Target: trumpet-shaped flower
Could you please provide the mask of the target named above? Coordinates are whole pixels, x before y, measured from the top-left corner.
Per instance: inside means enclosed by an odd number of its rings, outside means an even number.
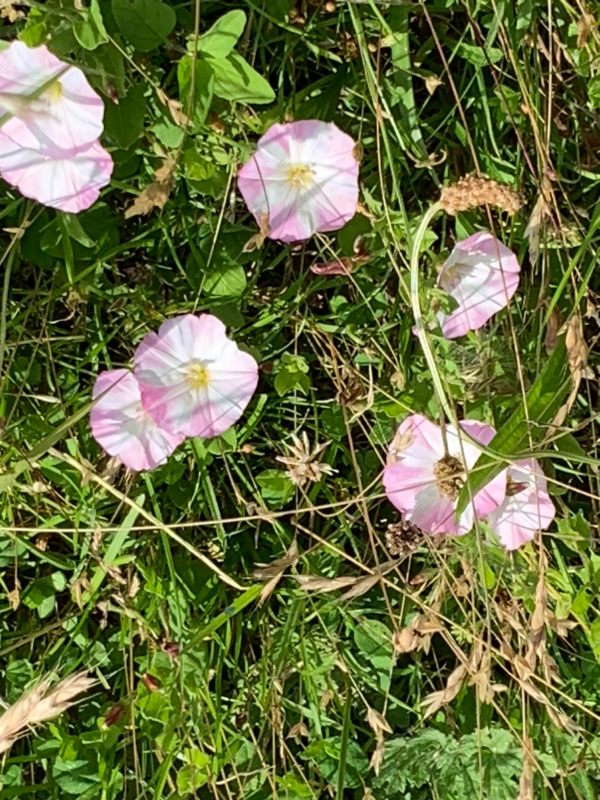
[[[23,195],[48,206],[72,213],[77,213],[91,206],[99,195],[101,188],[109,183],[113,167],[112,158],[98,143],[94,143],[84,150],[72,155],[57,152],[53,155],[40,151],[23,147],[0,129],[0,174],[5,181],[18,188]]]
[[[507,305],[518,287],[520,266],[514,253],[488,232],[481,231],[457,243],[438,276],[438,284],[458,303],[458,307],[448,315],[441,315],[440,322],[444,336],[449,339],[461,336],[471,330],[476,330],[483,326],[492,316]]]
[[[211,437],[221,434],[239,419],[255,391],[258,380],[258,368],[253,356],[238,349],[237,345],[227,337],[223,323],[211,314],[180,316],[163,323],[158,332],[148,334],[142,341],[135,354],[135,374],[140,384],[144,408],[159,425],[180,434],[192,437]]]
[[[261,227],[267,229],[270,238],[288,242],[304,240],[317,232],[333,231],[342,227],[355,214],[358,200],[358,163],[355,153],[355,142],[334,124],[313,120],[306,120],[290,123],[273,125],[259,141],[254,155],[240,170],[238,178],[239,189],[249,209]]]
[[[118,457],[123,464],[136,471],[150,470],[165,462],[168,457],[185,438],[181,435],[175,434],[160,427],[143,408],[140,390],[137,380],[131,371],[123,369],[100,372],[93,389],[94,404],[91,411],[90,420],[93,437],[108,454]]]
[[[102,134],[104,107],[102,100],[91,87],[81,70],[57,59],[44,45],[32,48],[19,41],[14,41],[5,49],[0,52],[0,118],[1,130],[26,149],[60,151],[65,157],[86,149]]]
[[[455,517],[458,496],[468,474],[482,452],[471,439],[488,445],[495,433],[492,427],[476,421],[461,421],[462,436],[453,426],[446,426],[445,436],[439,427],[420,415],[414,414],[402,422],[392,443],[383,475],[383,482],[387,497],[394,506],[403,513],[404,518],[428,534],[465,534],[470,530],[476,517],[481,518],[500,505],[504,499],[506,481],[503,475],[496,477],[478,492],[457,521]]]
[[[487,520],[507,551],[514,550],[533,539],[537,530],[546,530],[555,516],[555,508],[547,491],[546,479],[537,461],[531,458],[517,461],[503,473],[506,480],[506,495],[502,504],[488,514]]]

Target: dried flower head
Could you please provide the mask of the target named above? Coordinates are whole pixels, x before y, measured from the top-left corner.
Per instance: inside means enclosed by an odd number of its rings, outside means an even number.
[[[293,444],[287,444],[289,455],[275,457],[278,461],[286,466],[288,475],[294,484],[301,487],[310,482],[318,482],[323,476],[335,474],[335,470],[329,465],[319,461],[318,457],[328,445],[328,442],[317,444],[311,449],[307,433],[303,432],[300,438],[292,433]]]
[[[522,201],[518,193],[506,185],[501,184],[493,180],[477,176],[465,176],[456,183],[443,188],[440,197],[440,205],[447,214],[454,216],[463,211],[488,205],[496,207],[512,215],[520,209]]]
[[[0,0],[0,18],[6,19],[10,24],[25,16],[25,12],[20,7],[19,3],[12,2],[12,0]]]
[[[406,556],[415,550],[423,540],[424,534],[422,530],[417,526],[406,520],[402,520],[399,522],[389,525],[385,534],[385,541],[386,547],[391,556],[396,557],[402,557]]]

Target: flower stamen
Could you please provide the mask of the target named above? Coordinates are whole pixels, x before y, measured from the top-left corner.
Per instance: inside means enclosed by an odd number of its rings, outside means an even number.
[[[210,375],[208,370],[204,364],[200,362],[196,362],[185,368],[185,375],[192,389],[200,389],[205,388],[208,384],[210,379]]]
[[[312,168],[305,164],[299,163],[292,164],[287,167],[286,176],[287,181],[296,189],[305,189],[309,188],[313,185],[315,178],[315,174]]]
[[[59,80],[55,80],[43,93],[43,96],[48,99],[52,103],[56,103],[62,98],[63,94],[63,88],[62,84]]]

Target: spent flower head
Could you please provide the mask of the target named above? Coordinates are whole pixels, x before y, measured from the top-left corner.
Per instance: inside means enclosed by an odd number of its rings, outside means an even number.
[[[287,444],[288,456],[277,456],[276,460],[286,466],[289,477],[295,485],[302,487],[311,482],[318,482],[322,477],[331,475],[337,472],[331,466],[318,460],[321,454],[330,442],[318,444],[311,448],[310,442],[307,433],[303,432],[300,438],[292,433],[292,444]]]

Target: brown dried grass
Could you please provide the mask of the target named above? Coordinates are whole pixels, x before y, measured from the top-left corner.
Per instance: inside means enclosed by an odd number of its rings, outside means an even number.
[[[61,681],[50,689],[51,681],[49,677],[45,677],[33,688],[21,697],[11,706],[4,713],[0,718],[0,753],[7,752],[12,746],[28,729],[41,724],[60,715],[72,705],[76,696],[86,691],[95,684],[95,680],[87,676],[85,672],[79,672]]]

